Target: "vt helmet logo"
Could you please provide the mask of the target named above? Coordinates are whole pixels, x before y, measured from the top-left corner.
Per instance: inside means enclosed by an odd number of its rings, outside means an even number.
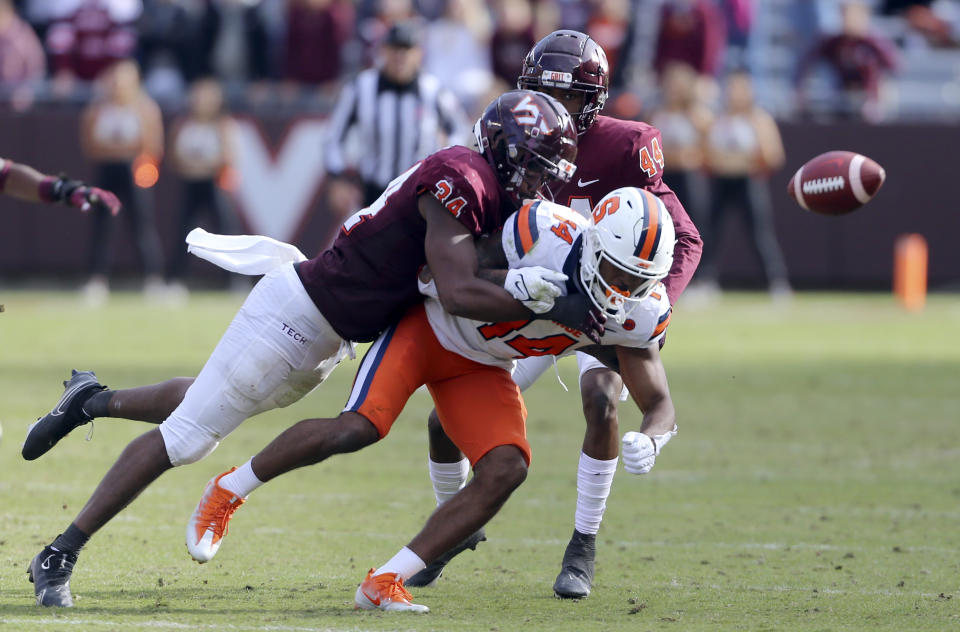
[[[531,128],[531,135],[535,136],[541,134],[550,134],[552,131],[546,123],[540,108],[531,95],[525,95],[517,105],[512,108],[511,111],[517,123],[522,126]]]

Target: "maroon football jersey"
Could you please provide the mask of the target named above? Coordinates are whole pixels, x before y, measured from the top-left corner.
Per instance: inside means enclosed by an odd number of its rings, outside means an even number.
[[[628,121],[599,115],[594,125],[579,138],[574,179],[560,187],[552,187],[554,201],[568,206],[587,216],[592,208],[604,195],[619,187],[629,186],[646,189],[661,198],[671,215],[675,228],[677,239],[671,271],[664,281],[671,303],[675,302],[690,281],[700,260],[702,244],[698,230],[673,192],[661,179],[664,161],[660,131],[644,122]]]
[[[423,194],[432,194],[477,237],[499,229],[512,210],[503,196],[494,172],[482,155],[464,147],[450,147],[436,152],[416,164],[391,182],[377,201],[353,215],[343,224],[333,245],[314,258],[299,264],[298,273],[308,293],[328,321],[342,338],[361,342],[374,340],[382,330],[399,320],[408,308],[422,299],[417,283],[417,274],[426,261],[424,246],[427,225],[418,208],[418,198]]]

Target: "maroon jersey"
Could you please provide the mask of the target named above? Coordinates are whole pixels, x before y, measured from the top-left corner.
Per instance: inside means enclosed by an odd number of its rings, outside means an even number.
[[[675,227],[677,239],[673,264],[669,275],[664,281],[671,303],[675,302],[688,284],[698,265],[702,249],[702,242],[698,231],[675,194],[661,179],[664,161],[660,131],[645,123],[598,116],[595,124],[579,137],[575,176],[571,181],[553,190],[554,201],[568,206],[587,216],[592,208],[604,195],[619,187],[630,186],[645,189],[661,198],[670,213]]]
[[[374,204],[353,215],[345,222],[332,246],[314,258],[300,264],[298,271],[306,290],[329,323],[345,339],[362,342],[374,340],[382,330],[399,320],[407,309],[423,299],[418,290],[417,274],[426,261],[424,246],[427,224],[418,211],[418,198],[423,194],[432,194],[476,236],[489,234],[500,228],[511,210],[503,196],[495,174],[482,155],[464,147],[449,147],[430,155],[393,180]]]

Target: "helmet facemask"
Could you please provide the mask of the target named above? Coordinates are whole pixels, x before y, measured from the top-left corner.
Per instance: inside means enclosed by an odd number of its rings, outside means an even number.
[[[521,76],[518,80],[518,88],[541,91],[559,91],[580,93],[584,95],[582,108],[576,112],[571,111],[570,114],[576,122],[578,135],[582,135],[593,125],[604,106],[608,95],[607,90],[593,84],[582,83],[573,81],[570,73],[559,73],[544,70],[539,78]]]
[[[609,66],[603,49],[585,33],[568,30],[558,30],[544,37],[526,55],[517,84],[519,88],[532,90],[574,92],[583,94],[583,104],[579,112],[570,112],[577,124],[578,134],[583,134],[594,124],[607,99],[610,79]]]
[[[630,188],[623,188],[606,195],[595,208],[591,225],[584,230],[579,272],[581,285],[595,307],[622,325],[634,310],[669,272],[673,259],[674,228],[665,207],[651,194]],[[651,224],[651,212],[647,208],[655,203],[657,207]],[[649,235],[651,240],[649,251],[645,246]],[[649,258],[637,256],[638,251]],[[647,204],[641,196],[647,196]],[[650,235],[649,230],[658,231]],[[612,209],[608,215],[606,209]]]

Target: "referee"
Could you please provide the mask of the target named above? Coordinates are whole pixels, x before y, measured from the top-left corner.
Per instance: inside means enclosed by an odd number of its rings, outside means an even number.
[[[361,72],[345,86],[331,117],[324,160],[328,177],[330,202],[335,211],[344,215],[354,211],[359,197],[364,207],[373,203],[391,180],[422,158],[444,146],[465,142],[469,132],[469,124],[459,104],[451,92],[441,86],[437,78],[421,71],[423,53],[420,43],[418,26],[412,22],[400,22],[391,27],[383,41],[379,66]],[[359,196],[350,174],[357,172],[363,192]],[[349,158],[351,147],[359,147],[355,161]]]

